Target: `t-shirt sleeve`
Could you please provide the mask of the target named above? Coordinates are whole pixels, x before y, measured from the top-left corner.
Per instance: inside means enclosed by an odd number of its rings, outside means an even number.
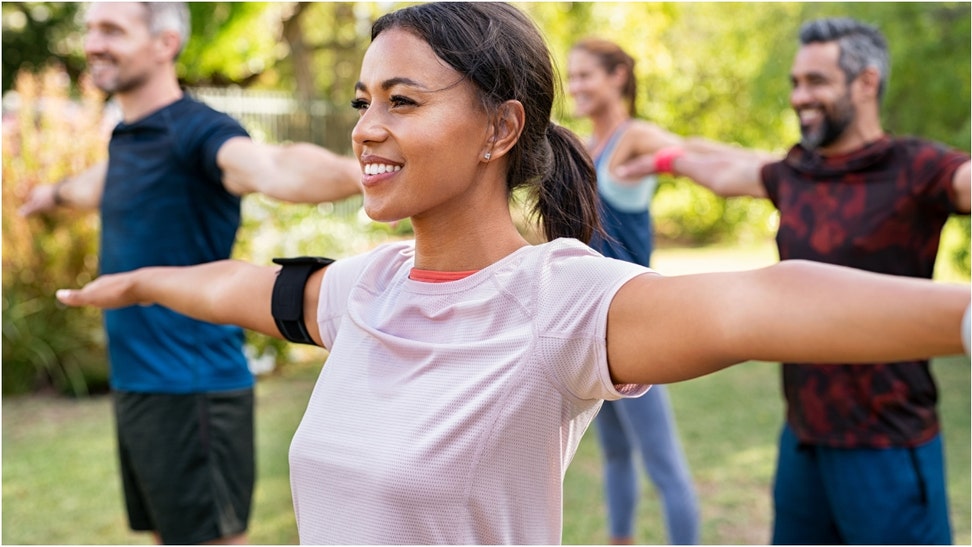
[[[412,245],[409,241],[383,244],[367,253],[337,260],[329,266],[325,273],[320,290],[317,314],[317,320],[323,347],[330,349],[335,341],[342,319],[347,314],[348,302],[351,292],[361,279],[366,269],[374,263],[380,268],[394,268],[411,253]],[[374,267],[370,271],[374,274]]]
[[[916,139],[910,142],[913,149],[911,156],[912,184],[920,184],[916,190],[930,207],[950,213],[958,213],[956,208],[957,198],[953,182],[956,170],[963,164],[971,159],[969,154],[948,147],[943,144]]]
[[[323,347],[330,349],[337,335],[341,319],[346,313],[349,294],[356,281],[371,258],[370,254],[366,254],[337,260],[328,267],[323,278],[320,290],[317,314],[317,321]]]
[[[784,166],[782,161],[770,162],[763,165],[760,171],[760,180],[767,194],[767,197],[775,206],[778,202],[779,191],[780,171]]]
[[[225,114],[213,111],[211,115],[211,119],[202,132],[199,147],[201,167],[210,180],[222,183],[222,172],[217,162],[217,155],[220,149],[229,139],[240,136],[245,137],[249,136],[245,129],[233,118]]]
[[[222,112],[217,111],[202,103],[194,100],[186,100],[179,110],[172,113],[172,121],[177,138],[175,150],[181,161],[187,162],[196,172],[201,173],[205,180],[222,187],[222,172],[217,162],[217,155],[220,149],[229,139],[240,136],[249,137],[248,133],[236,119]]]
[[[546,261],[538,279],[537,325],[540,360],[549,367],[548,373],[565,394],[580,400],[606,399],[610,400],[641,395],[647,391],[649,385],[616,385],[611,380],[606,351],[607,317],[610,305],[618,290],[631,279],[653,271],[640,265],[602,257],[593,252],[580,254],[575,248],[556,252]]]

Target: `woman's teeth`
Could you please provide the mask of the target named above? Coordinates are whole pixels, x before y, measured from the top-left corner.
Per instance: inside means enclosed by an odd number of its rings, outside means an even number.
[[[366,164],[364,167],[364,174],[369,175],[376,175],[383,174],[389,172],[396,172],[401,170],[401,166],[397,165],[377,164]]]

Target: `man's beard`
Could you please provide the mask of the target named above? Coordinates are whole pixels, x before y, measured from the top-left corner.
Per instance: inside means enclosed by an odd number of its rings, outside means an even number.
[[[848,95],[843,95],[833,106],[831,110],[824,109],[823,118],[816,127],[807,127],[801,126],[801,145],[808,150],[813,150],[831,145],[843,134],[854,118],[856,111]]]
[[[110,94],[126,93],[134,90],[144,85],[149,78],[147,74],[142,74],[134,77],[124,78],[116,78],[111,82],[104,86],[97,86],[103,91]]]
[[[115,73],[112,77],[107,79],[99,78],[92,78],[95,85],[102,91],[109,94],[126,93],[134,90],[144,85],[150,79],[150,75],[146,72],[136,74],[127,76],[123,75],[117,63],[113,63]]]

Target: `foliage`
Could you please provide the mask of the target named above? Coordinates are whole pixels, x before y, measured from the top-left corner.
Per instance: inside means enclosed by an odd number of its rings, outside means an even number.
[[[81,4],[74,2],[3,2],[0,6],[2,10],[2,74],[0,80],[4,94],[13,87],[18,72],[23,69],[37,70],[54,62],[64,67],[75,81],[85,67],[76,17]]]
[[[100,314],[92,310],[73,310],[69,312],[58,308],[53,297],[55,289],[82,284],[92,279],[96,271],[97,219],[92,215],[64,212],[28,219],[19,215],[17,209],[33,186],[57,181],[104,159],[106,152],[107,132],[103,123],[101,94],[82,80],[80,101],[72,101],[68,94],[70,81],[62,68],[51,67],[37,74],[21,72],[15,84],[20,106],[16,113],[3,118],[3,147],[2,152],[3,302],[3,393],[30,390],[49,385],[63,392],[77,395],[106,388],[107,368],[102,346]]]
[[[191,36],[181,56],[182,62],[178,66],[180,79],[188,85],[226,85],[246,82],[262,73],[278,61],[277,36],[272,32],[254,32],[255,28],[264,29],[279,25],[279,13],[267,2],[190,2]],[[286,6],[283,2],[277,6]]]

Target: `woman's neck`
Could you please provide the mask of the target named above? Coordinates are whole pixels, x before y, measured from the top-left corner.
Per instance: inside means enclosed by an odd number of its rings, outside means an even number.
[[[466,211],[444,218],[412,217],[412,224],[415,235],[415,267],[422,270],[445,271],[466,271],[483,269],[530,243],[518,231],[509,212],[509,206],[505,211],[489,214],[484,211]]]

